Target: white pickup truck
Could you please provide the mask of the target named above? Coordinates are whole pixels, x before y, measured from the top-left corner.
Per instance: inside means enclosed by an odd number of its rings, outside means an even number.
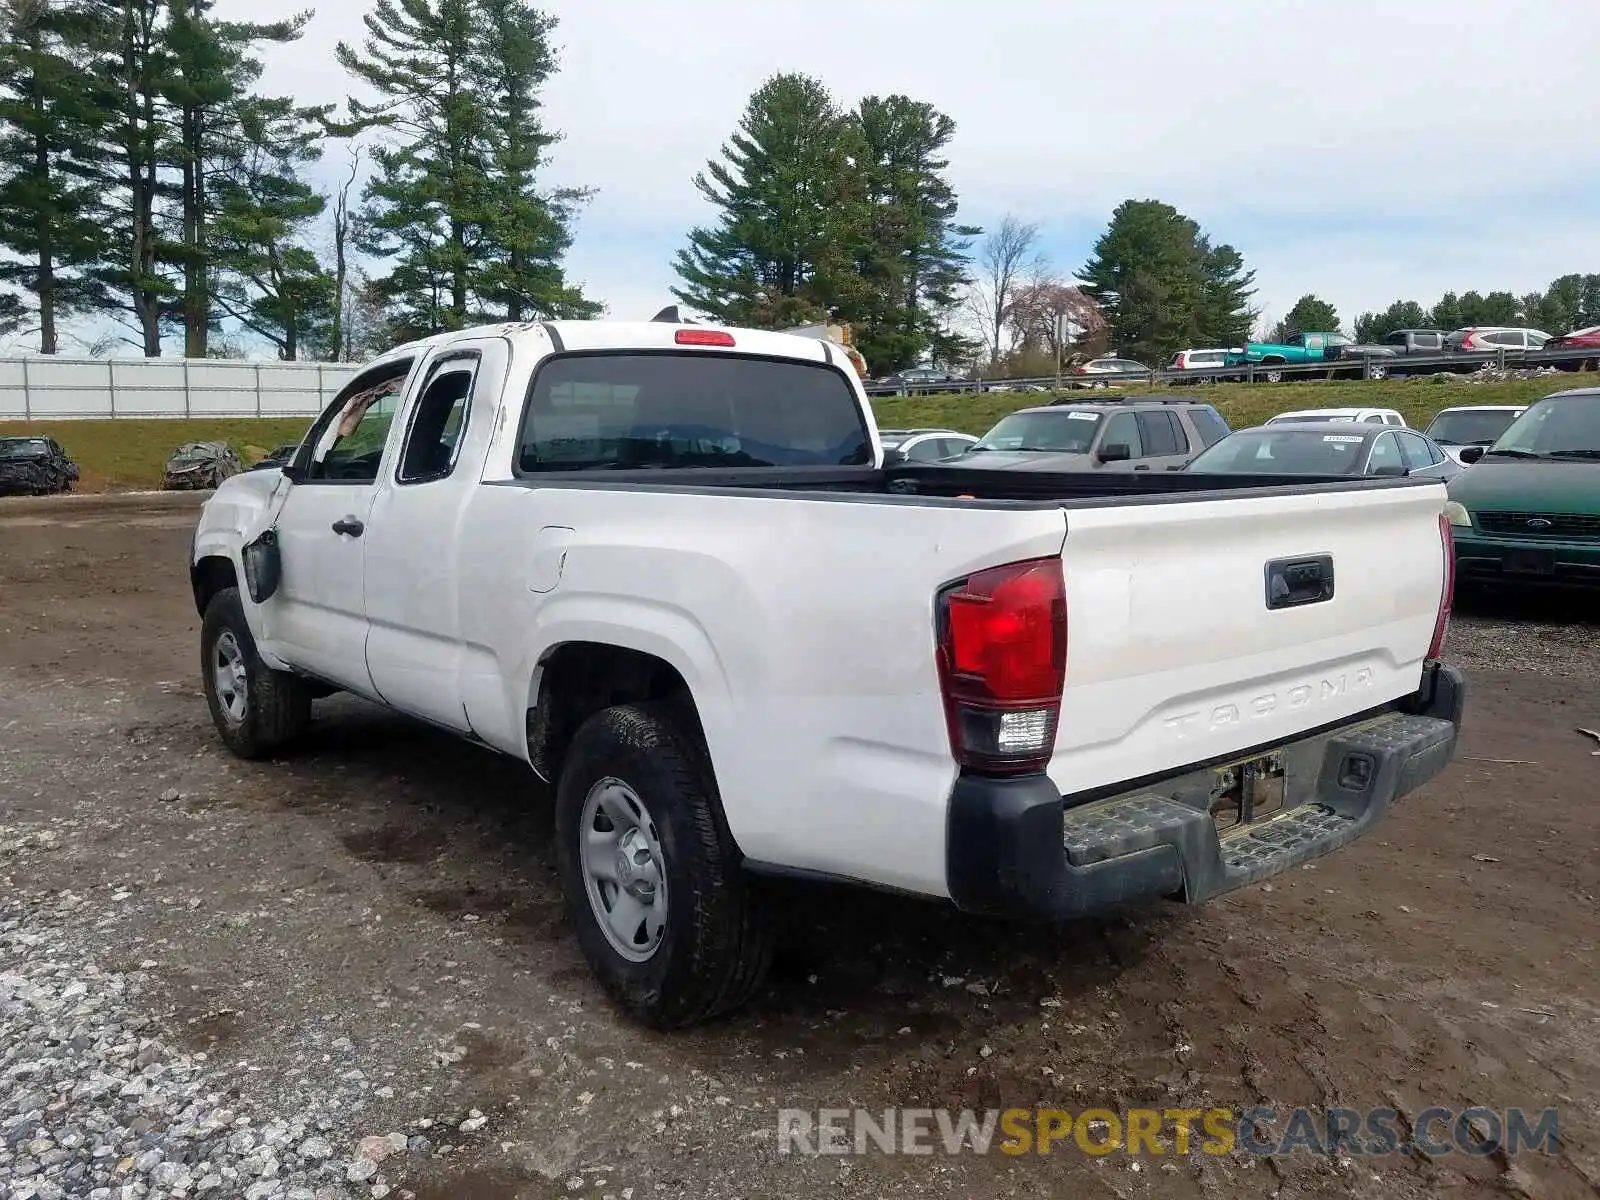
[[[287,467],[229,478],[206,502],[191,548],[205,691],[221,739],[246,759],[269,755],[305,729],[316,697],[350,692],[524,761],[554,786],[558,868],[582,947],[603,985],[634,1017],[658,1027],[683,1026],[739,1005],[759,986],[772,939],[761,876],[783,874],[893,888],[975,911],[1049,921],[1149,897],[1198,902],[1289,868],[1354,839],[1451,759],[1466,693],[1460,672],[1439,661],[1452,597],[1453,561],[1444,485],[1422,480],[1019,473],[912,463],[884,468],[872,412],[850,363],[824,340],[688,324],[554,321],[475,328],[404,346],[367,365],[312,426]]]

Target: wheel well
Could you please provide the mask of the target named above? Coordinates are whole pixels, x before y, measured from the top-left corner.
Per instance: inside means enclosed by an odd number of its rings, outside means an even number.
[[[1260,365],[1284,365],[1287,360],[1280,356],[1273,355],[1264,357],[1260,361]]]
[[[651,700],[679,700],[691,733],[703,736],[690,690],[680,673],[664,659],[636,650],[599,643],[576,642],[561,645],[543,661],[537,691],[526,714],[526,730],[531,764],[542,778],[553,781],[570,740],[585,721],[595,713],[614,705]]]
[[[221,590],[239,585],[234,565],[230,559],[222,556],[206,556],[191,566],[191,581],[197,612],[203,616],[212,598]]]

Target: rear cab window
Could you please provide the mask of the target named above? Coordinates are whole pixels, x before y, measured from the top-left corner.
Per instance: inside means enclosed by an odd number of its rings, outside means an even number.
[[[1192,423],[1204,446],[1210,446],[1228,435],[1231,429],[1216,410],[1208,405],[1198,405],[1188,410]]]
[[[660,468],[866,465],[872,463],[874,447],[854,391],[841,371],[828,365],[728,353],[630,350],[559,354],[548,359],[535,374],[523,412],[515,469],[519,476],[557,471]]]

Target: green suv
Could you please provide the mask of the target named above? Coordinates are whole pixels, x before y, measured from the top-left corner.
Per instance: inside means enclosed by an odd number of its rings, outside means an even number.
[[[1600,586],[1600,387],[1557,392],[1534,403],[1489,447],[1466,446],[1460,460],[1471,467],[1449,483],[1446,510],[1452,526],[1460,582],[1481,582],[1586,584]]]

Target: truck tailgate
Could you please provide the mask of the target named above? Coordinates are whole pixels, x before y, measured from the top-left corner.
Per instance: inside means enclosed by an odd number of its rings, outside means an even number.
[[[1409,485],[1390,488],[1069,509],[1064,557],[1069,631],[1066,684],[1049,776],[1065,795],[1126,782],[1132,762],[1151,775],[1284,740],[1384,704],[1417,690],[1440,606],[1446,566],[1439,519],[1446,498],[1444,486]],[[1332,596],[1320,601],[1269,608],[1271,565],[1319,560],[1332,566]]]

